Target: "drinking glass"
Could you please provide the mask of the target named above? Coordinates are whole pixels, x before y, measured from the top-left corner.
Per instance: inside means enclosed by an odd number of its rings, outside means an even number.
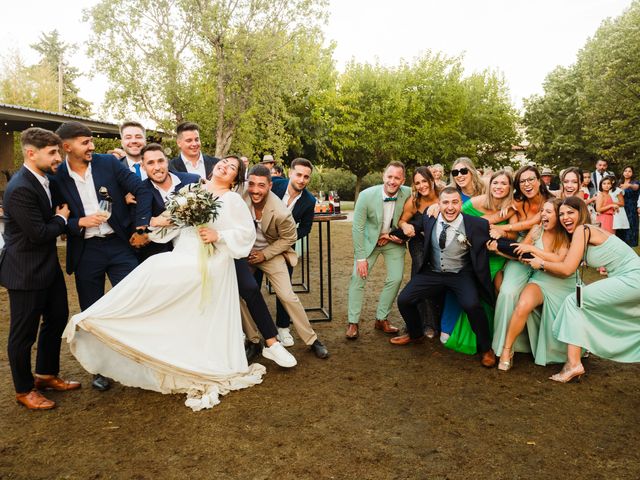
[[[104,217],[106,222],[109,219],[112,213],[112,202],[111,202],[107,200],[100,200],[98,210],[96,213]]]

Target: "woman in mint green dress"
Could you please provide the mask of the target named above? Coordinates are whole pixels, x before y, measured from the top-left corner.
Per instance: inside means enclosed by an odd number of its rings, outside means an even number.
[[[562,277],[572,277],[585,255],[587,264],[592,267],[605,267],[609,277],[582,287],[582,306],[577,306],[576,295],[569,295],[562,304],[553,325],[553,334],[558,340],[567,344],[567,361],[559,373],[552,376],[552,380],[565,383],[584,374],[585,370],[581,362],[581,355],[583,347],[597,356],[621,362],[640,362],[640,264],[640,257],[618,237],[586,223],[590,220],[586,204],[579,198],[571,197],[564,200],[560,208],[560,221],[571,237],[569,252],[563,262],[547,262],[537,256],[528,261],[531,267]]]
[[[512,203],[513,181],[510,173],[500,170],[492,175],[489,182],[489,192],[472,198],[464,202],[462,209],[462,213],[473,216],[483,217],[491,223],[505,224],[508,222],[499,214],[509,209]],[[460,309],[453,330],[444,344],[446,347],[463,353],[476,354],[476,337],[472,330],[466,314]],[[498,272],[503,268],[506,258],[492,253],[489,257],[489,264],[492,281]],[[493,319],[493,305],[482,304],[489,320]]]
[[[542,207],[546,200],[551,197],[544,183],[540,179],[540,172],[534,166],[524,166],[517,171],[514,178],[514,206],[516,210],[516,215],[512,216],[509,223],[505,226],[495,225],[491,227],[491,236],[496,239],[509,236],[515,231],[518,235],[518,241],[523,240],[529,229],[540,222]],[[508,260],[505,265],[497,297],[494,318],[494,329],[492,347],[495,352],[502,352],[505,336],[512,314],[522,290],[528,283],[532,273],[529,266],[514,260]],[[526,329],[517,338],[512,347],[515,352],[531,352],[530,343]],[[529,316],[529,321],[537,325],[540,321],[539,313],[534,310]]]
[[[575,283],[572,278],[561,278],[539,271],[534,271],[529,281],[520,294],[508,326],[500,359],[498,369],[506,372],[513,366],[513,343],[526,326],[531,349],[536,364],[561,363],[566,361],[566,345],[554,339],[552,332],[553,321],[565,298],[574,291]],[[561,199],[552,199],[544,203],[541,215],[541,224],[533,227],[525,239],[516,247],[515,252],[520,255],[527,253],[534,254],[547,261],[562,261],[568,252],[569,236],[559,223],[558,216]],[[530,313],[542,305],[542,313],[528,321]],[[490,247],[495,247],[494,241]]]

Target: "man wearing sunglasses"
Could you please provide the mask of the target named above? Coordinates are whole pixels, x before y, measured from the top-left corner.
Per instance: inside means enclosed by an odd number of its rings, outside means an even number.
[[[401,240],[388,234],[397,226],[405,202],[411,193],[411,189],[403,185],[405,180],[405,166],[400,162],[390,162],[383,173],[383,184],[371,187],[361,192],[355,206],[352,230],[355,258],[355,262],[349,288],[348,325],[346,335],[348,339],[355,340],[359,335],[359,321],[366,284],[369,273],[379,256],[383,255],[387,273],[384,286],[379,298],[376,314],[375,328],[386,333],[395,333],[399,330],[391,324],[387,318],[398,292],[404,271],[405,248]]]

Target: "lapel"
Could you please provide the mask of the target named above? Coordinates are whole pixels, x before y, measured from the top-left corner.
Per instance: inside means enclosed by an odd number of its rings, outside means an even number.
[[[380,228],[382,227],[383,215],[383,206],[384,204],[382,196],[383,194],[383,186],[381,185],[375,189],[372,201],[373,211],[374,209],[377,224]]]
[[[46,213],[45,217],[47,218],[51,215],[52,211],[52,207],[49,202],[49,199],[43,187],[35,176],[27,168],[23,166],[22,169],[22,173],[25,178],[27,182],[29,182],[34,189],[39,198],[40,204],[42,211]]]
[[[66,198],[75,204],[75,209],[78,213],[78,217],[82,217],[85,216],[84,208],[74,181],[69,174],[66,161],[61,164],[58,175],[61,181],[60,184],[61,189],[66,190],[67,192]]]
[[[273,203],[273,196],[269,195],[268,199],[263,209],[261,222],[261,226],[263,234],[267,234],[270,228],[271,224],[275,217],[275,211]]]
[[[423,226],[424,244],[423,257],[426,262],[426,259],[430,258],[431,239],[432,233],[437,221],[437,217],[430,217],[425,214],[423,217]]]

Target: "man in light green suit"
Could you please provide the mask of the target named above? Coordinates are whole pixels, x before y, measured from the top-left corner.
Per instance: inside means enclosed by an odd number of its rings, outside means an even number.
[[[397,294],[403,277],[405,249],[403,242],[388,233],[396,227],[403,210],[404,203],[411,193],[410,187],[403,186],[405,179],[405,166],[400,162],[391,162],[386,167],[383,176],[383,184],[371,187],[361,192],[355,206],[352,230],[355,260],[354,268],[349,287],[348,325],[346,337],[353,340],[359,336],[358,326],[367,278],[377,259],[382,253],[387,270],[387,274],[377,307],[375,328],[388,333],[395,333],[399,330],[392,325],[387,318]]]

